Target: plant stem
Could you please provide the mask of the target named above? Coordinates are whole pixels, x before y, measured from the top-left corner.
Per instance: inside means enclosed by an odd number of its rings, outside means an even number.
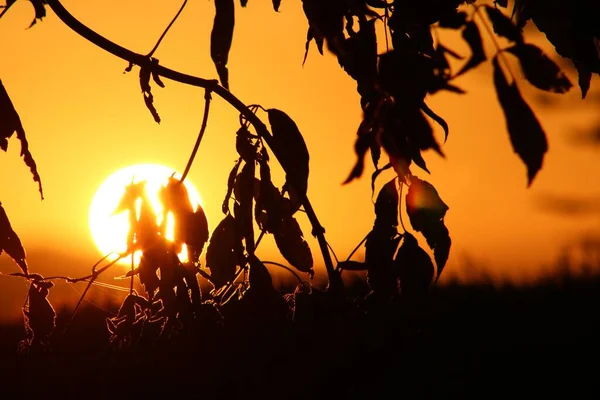
[[[82,37],[99,47],[124,60],[141,67],[151,68],[157,74],[165,78],[193,86],[204,88],[218,95],[243,115],[254,127],[258,135],[262,137],[272,149],[273,137],[265,125],[247,106],[227,89],[219,85],[218,80],[209,80],[186,74],[167,68],[157,63],[153,64],[151,58],[134,52],[119,45],[107,39],[89,28],[78,20],[66,10],[59,0],[47,0],[48,5],[62,22]],[[313,235],[317,237],[328,275],[330,288],[334,290],[341,290],[342,286],[341,276],[335,272],[332,260],[328,250],[324,234],[324,229],[321,225],[308,198],[304,196],[303,205],[312,226]]]
[[[203,118],[201,128],[192,152],[189,159],[181,178],[179,182],[183,183],[185,179],[188,174],[202,139],[206,128],[210,109],[211,95],[209,90],[206,89],[204,99],[205,97],[205,104]]]
[[[167,27],[160,37],[155,45],[152,50],[148,53],[147,57],[151,57],[155,52],[171,27],[178,18],[181,13],[185,7],[187,3],[188,0],[184,0],[183,4],[182,5],[177,13]]]

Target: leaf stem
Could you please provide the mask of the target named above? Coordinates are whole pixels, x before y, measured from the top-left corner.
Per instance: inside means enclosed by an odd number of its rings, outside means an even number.
[[[151,51],[147,54],[147,57],[152,57],[152,56],[158,48],[160,44],[174,23],[178,18],[185,7],[187,3],[188,0],[184,0],[184,1],[181,7],[164,31]]]

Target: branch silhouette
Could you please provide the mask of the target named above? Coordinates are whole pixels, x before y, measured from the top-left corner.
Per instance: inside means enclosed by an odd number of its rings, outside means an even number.
[[[59,0],[47,0],[48,5],[62,22],[82,37],[99,47],[112,54],[142,68],[148,68],[154,73],[168,79],[189,85],[203,88],[218,95],[238,111],[252,124],[259,136],[263,138],[269,147],[273,147],[273,137],[263,122],[240,100],[228,90],[219,84],[217,80],[211,79],[206,79],[183,73],[160,65],[155,59],[154,63],[152,58],[132,51],[113,42],[94,31],[75,18],[62,4]],[[342,285],[341,277],[335,271],[324,234],[325,230],[320,223],[314,210],[307,196],[303,196],[302,203],[312,227],[312,234],[317,238],[329,279],[329,288],[335,291],[341,289]],[[281,160],[277,159],[280,164]]]

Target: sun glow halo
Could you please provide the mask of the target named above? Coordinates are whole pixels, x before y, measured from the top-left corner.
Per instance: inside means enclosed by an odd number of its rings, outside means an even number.
[[[138,164],[120,169],[105,179],[96,192],[91,203],[88,217],[91,234],[98,249],[104,255],[112,252],[121,253],[127,250],[127,237],[129,230],[129,211],[113,214],[128,184],[146,181],[146,194],[151,205],[157,216],[157,223],[161,223],[163,207],[158,196],[160,188],[167,183],[169,177],[173,174],[174,170],[165,166],[156,164]],[[202,205],[201,196],[187,178],[184,184],[193,207]],[[166,238],[173,241],[174,221],[173,217],[170,212],[167,216]],[[125,257],[117,262],[124,265],[131,265],[131,257]],[[137,266],[141,255],[141,251],[136,251],[134,261]],[[118,258],[117,253],[108,257],[109,261]],[[180,178],[181,174],[175,173],[174,178]],[[139,199],[136,212],[139,217]],[[184,247],[182,254],[186,252]]]

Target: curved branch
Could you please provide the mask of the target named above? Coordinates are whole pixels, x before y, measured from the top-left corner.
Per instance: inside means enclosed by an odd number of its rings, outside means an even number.
[[[263,138],[271,148],[273,137],[263,122],[240,100],[229,91],[220,85],[217,80],[209,80],[182,73],[152,62],[152,58],[136,53],[117,44],[104,37],[87,27],[66,10],[59,0],[47,0],[48,5],[61,21],[78,34],[97,46],[114,55],[142,68],[149,68],[156,74],[168,79],[193,86],[204,88],[220,96],[244,116],[254,127],[259,136]],[[329,279],[329,287],[335,291],[340,291],[342,287],[341,276],[335,271],[324,234],[325,230],[321,225],[306,195],[302,202],[312,227],[312,233],[317,238]],[[281,160],[277,160],[281,165]]]

